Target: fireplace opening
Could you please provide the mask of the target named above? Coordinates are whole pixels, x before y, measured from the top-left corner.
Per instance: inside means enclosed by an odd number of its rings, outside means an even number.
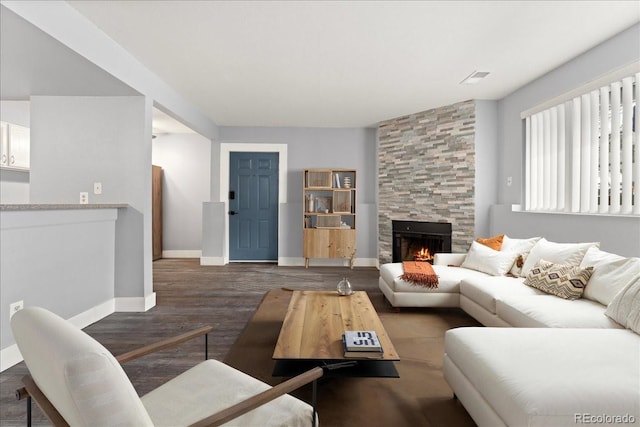
[[[432,262],[434,253],[451,253],[452,227],[451,223],[412,221],[402,221],[392,220],[392,237],[393,241],[392,250],[392,258],[393,262],[411,261],[425,261]]]

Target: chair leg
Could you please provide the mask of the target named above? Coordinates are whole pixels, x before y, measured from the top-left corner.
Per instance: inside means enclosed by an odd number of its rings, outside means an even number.
[[[204,339],[205,337],[205,360],[208,360],[208,334],[205,334]]]
[[[316,407],[317,403],[317,380],[312,381],[312,409],[313,407],[312,416],[312,427],[316,427],[316,415],[317,411]]]
[[[31,427],[32,425],[32,400],[31,396],[28,396],[27,399],[26,403],[27,409],[27,427]]]

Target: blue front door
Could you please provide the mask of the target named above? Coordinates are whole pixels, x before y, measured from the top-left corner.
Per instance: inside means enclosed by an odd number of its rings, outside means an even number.
[[[277,261],[278,251],[278,213],[279,153],[243,152],[230,152],[229,204],[229,253],[230,261]]]

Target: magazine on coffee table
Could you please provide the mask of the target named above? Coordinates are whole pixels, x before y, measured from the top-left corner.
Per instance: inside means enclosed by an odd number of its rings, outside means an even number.
[[[343,338],[343,343],[345,352],[365,352],[382,353],[383,350],[379,340],[375,331],[345,331]]]

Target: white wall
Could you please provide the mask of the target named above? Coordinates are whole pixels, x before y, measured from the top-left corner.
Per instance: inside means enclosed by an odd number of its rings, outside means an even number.
[[[116,230],[115,296],[144,298],[152,294],[151,201],[151,127],[152,105],[149,99],[142,97],[55,97],[37,96],[31,98],[31,124],[32,164],[30,190],[31,203],[79,203],[79,192],[89,192],[89,203],[128,203],[129,209],[120,209]],[[93,195],[93,182],[102,182],[102,195]]]
[[[612,216],[586,216],[550,214],[529,214],[510,212],[510,204],[523,204],[523,164],[524,133],[520,113],[542,102],[569,91],[610,72],[640,59],[640,23],[628,29],[521,88],[499,101],[498,106],[498,130],[499,150],[498,183],[498,205],[495,212],[500,212],[499,221],[493,218],[491,234],[496,234],[509,230],[522,230],[519,234],[539,234],[558,241],[601,241],[601,246],[604,250],[628,255],[640,256],[640,234],[637,230],[640,218],[624,218]],[[513,179],[513,184],[507,187],[507,179],[510,175]]]
[[[163,168],[163,257],[200,257],[202,249],[202,204],[210,200],[211,188],[211,141],[199,134],[159,134],[152,142],[152,163]]]

